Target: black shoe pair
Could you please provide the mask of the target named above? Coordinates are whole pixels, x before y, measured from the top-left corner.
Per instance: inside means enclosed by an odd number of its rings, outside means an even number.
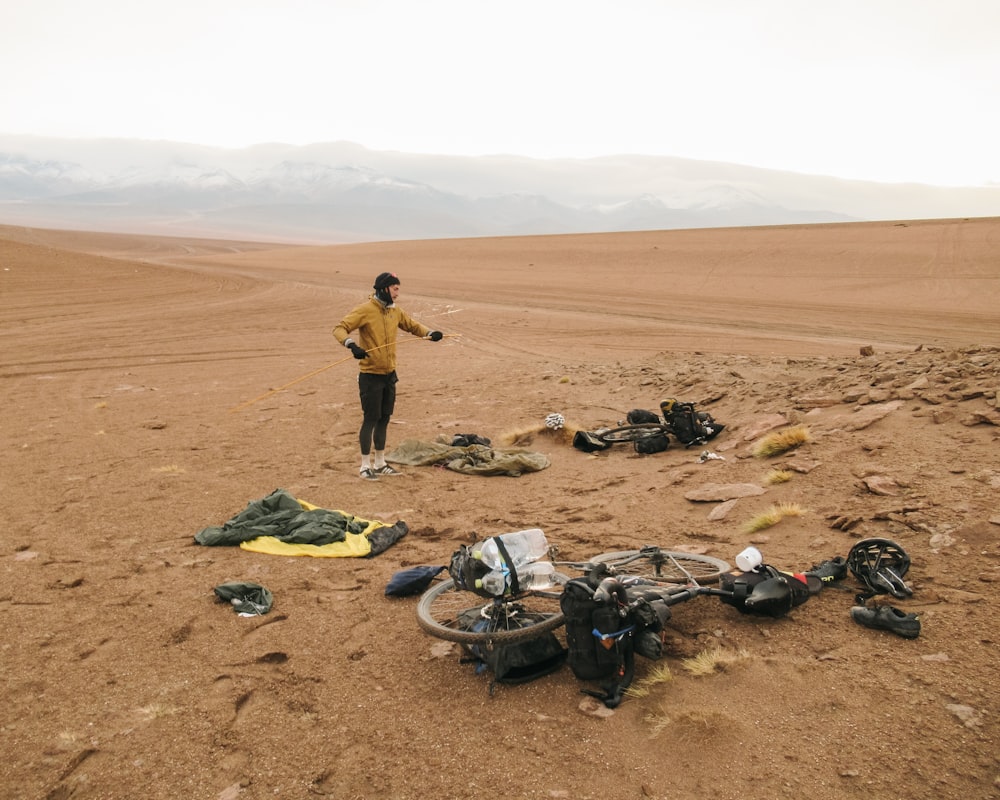
[[[870,608],[863,606],[856,606],[851,609],[851,615],[855,622],[869,628],[889,631],[907,639],[914,639],[919,636],[921,625],[919,618],[916,613],[906,613],[895,607],[886,605]]]

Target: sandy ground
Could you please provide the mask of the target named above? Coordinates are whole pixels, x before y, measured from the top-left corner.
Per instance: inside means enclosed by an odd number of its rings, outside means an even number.
[[[11,505],[0,547],[0,794],[5,798],[692,798],[1000,798],[996,619],[1000,610],[1000,415],[1000,220],[987,219],[308,247],[0,228],[3,487]],[[732,559],[751,541],[780,569],[801,569],[846,551],[862,536],[892,537],[911,554],[913,598],[894,604],[921,615],[922,635],[911,641],[853,623],[854,582],[826,590],[779,621],[745,616],[709,597],[676,607],[661,662],[638,661],[638,682],[647,688],[607,716],[594,715],[568,667],[531,684],[488,691],[488,679],[417,627],[414,599],[388,599],[382,590],[393,573],[409,565],[446,563],[457,547],[481,536],[539,526],[567,560],[653,543]],[[399,398],[389,444],[473,432],[503,442],[557,411],[581,429],[603,427],[670,397],[693,400],[727,425],[707,463],[681,447],[641,457],[624,445],[590,456],[543,432],[525,445],[550,457],[550,468],[517,478],[472,476],[434,467],[408,467],[400,478],[373,483],[358,480],[356,366],[329,331],[386,268],[402,277],[401,307],[450,338],[401,342]],[[409,535],[374,559],[289,558],[195,545],[193,535],[280,487],[314,504],[409,526]],[[273,611],[245,619],[214,600],[213,586],[232,580],[260,582],[275,594]],[[765,460],[750,455],[758,435],[773,425],[805,424],[813,440],[787,455]],[[708,483],[764,487],[713,520],[720,504],[687,499]],[[747,522],[777,503],[796,503],[804,513],[750,535]],[[730,657],[712,675],[694,675],[688,658],[717,650]],[[767,476],[779,467],[792,478],[776,485]]]

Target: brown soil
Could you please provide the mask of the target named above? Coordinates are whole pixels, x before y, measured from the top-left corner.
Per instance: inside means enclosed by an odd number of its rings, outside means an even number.
[[[0,697],[0,795],[6,798],[693,798],[1000,798],[1000,696],[996,669],[1000,535],[997,390],[1000,386],[1000,220],[986,219],[308,247],[0,228],[4,487],[12,508],[0,548],[3,682]],[[419,631],[413,599],[387,599],[382,589],[406,565],[447,563],[454,549],[476,537],[539,526],[568,560],[653,543],[732,558],[752,541],[774,566],[795,571],[847,551],[862,536],[888,536],[910,552],[913,598],[893,603],[922,617],[922,635],[913,641],[853,623],[854,582],[826,590],[779,621],[746,616],[710,597],[675,607],[663,661],[638,660],[638,683],[648,689],[607,716],[594,715],[569,668],[527,685],[495,689],[451,648]],[[526,444],[550,457],[550,468],[518,478],[471,476],[427,466],[375,484],[358,480],[356,366],[329,331],[385,268],[401,274],[403,308],[452,336],[437,344],[411,339],[400,344],[400,393],[389,445],[471,431],[503,443],[556,411],[584,430],[608,425],[669,396],[693,400],[728,426],[711,448],[725,459],[699,463],[698,449],[639,456],[624,445],[590,456],[545,432]],[[410,527],[404,540],[372,559],[286,558],[194,544],[194,533],[226,520],[278,486],[311,503]],[[214,600],[213,586],[233,579],[260,582],[276,597],[270,615],[244,619]],[[774,459],[753,458],[750,446],[773,421],[807,426],[813,441]],[[722,519],[708,519],[718,504],[685,499],[709,484],[760,484],[766,493],[741,499]],[[747,522],[776,503],[797,503],[805,513],[749,536]],[[717,649],[729,656],[712,675],[693,675],[686,658]],[[791,473],[784,484],[766,481],[775,467]],[[665,666],[673,679],[649,682]]]

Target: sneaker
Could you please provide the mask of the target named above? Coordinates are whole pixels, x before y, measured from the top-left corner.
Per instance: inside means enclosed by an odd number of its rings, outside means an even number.
[[[871,608],[860,606],[856,606],[851,609],[851,615],[855,622],[869,628],[889,631],[908,639],[914,639],[918,637],[921,627],[919,617],[914,613],[906,613],[895,607],[886,605]]]
[[[385,464],[381,466],[373,469],[374,473],[378,476],[398,476],[403,474],[388,464]]]
[[[848,568],[846,558],[838,556],[831,559],[823,561],[809,569],[807,574],[815,576],[819,578],[825,583],[843,580],[847,575]]]
[[[371,468],[362,468],[359,473],[361,478],[364,479],[373,481],[378,480],[378,476],[376,473],[376,471]]]

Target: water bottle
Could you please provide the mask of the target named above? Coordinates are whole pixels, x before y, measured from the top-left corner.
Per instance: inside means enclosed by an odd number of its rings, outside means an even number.
[[[516,568],[520,591],[549,589],[556,584],[554,577],[555,569],[553,562],[547,561],[537,561]]]
[[[484,590],[490,594],[497,596],[504,594],[506,587],[506,578],[502,571],[498,569],[494,569],[487,573],[481,578],[476,580],[476,588]]]
[[[537,528],[533,528],[517,532],[507,533],[500,535],[513,563],[507,566],[518,567],[531,563],[547,556],[549,547],[543,531]],[[491,537],[480,544],[474,553],[490,567],[495,569],[501,566],[501,560],[496,541]]]

